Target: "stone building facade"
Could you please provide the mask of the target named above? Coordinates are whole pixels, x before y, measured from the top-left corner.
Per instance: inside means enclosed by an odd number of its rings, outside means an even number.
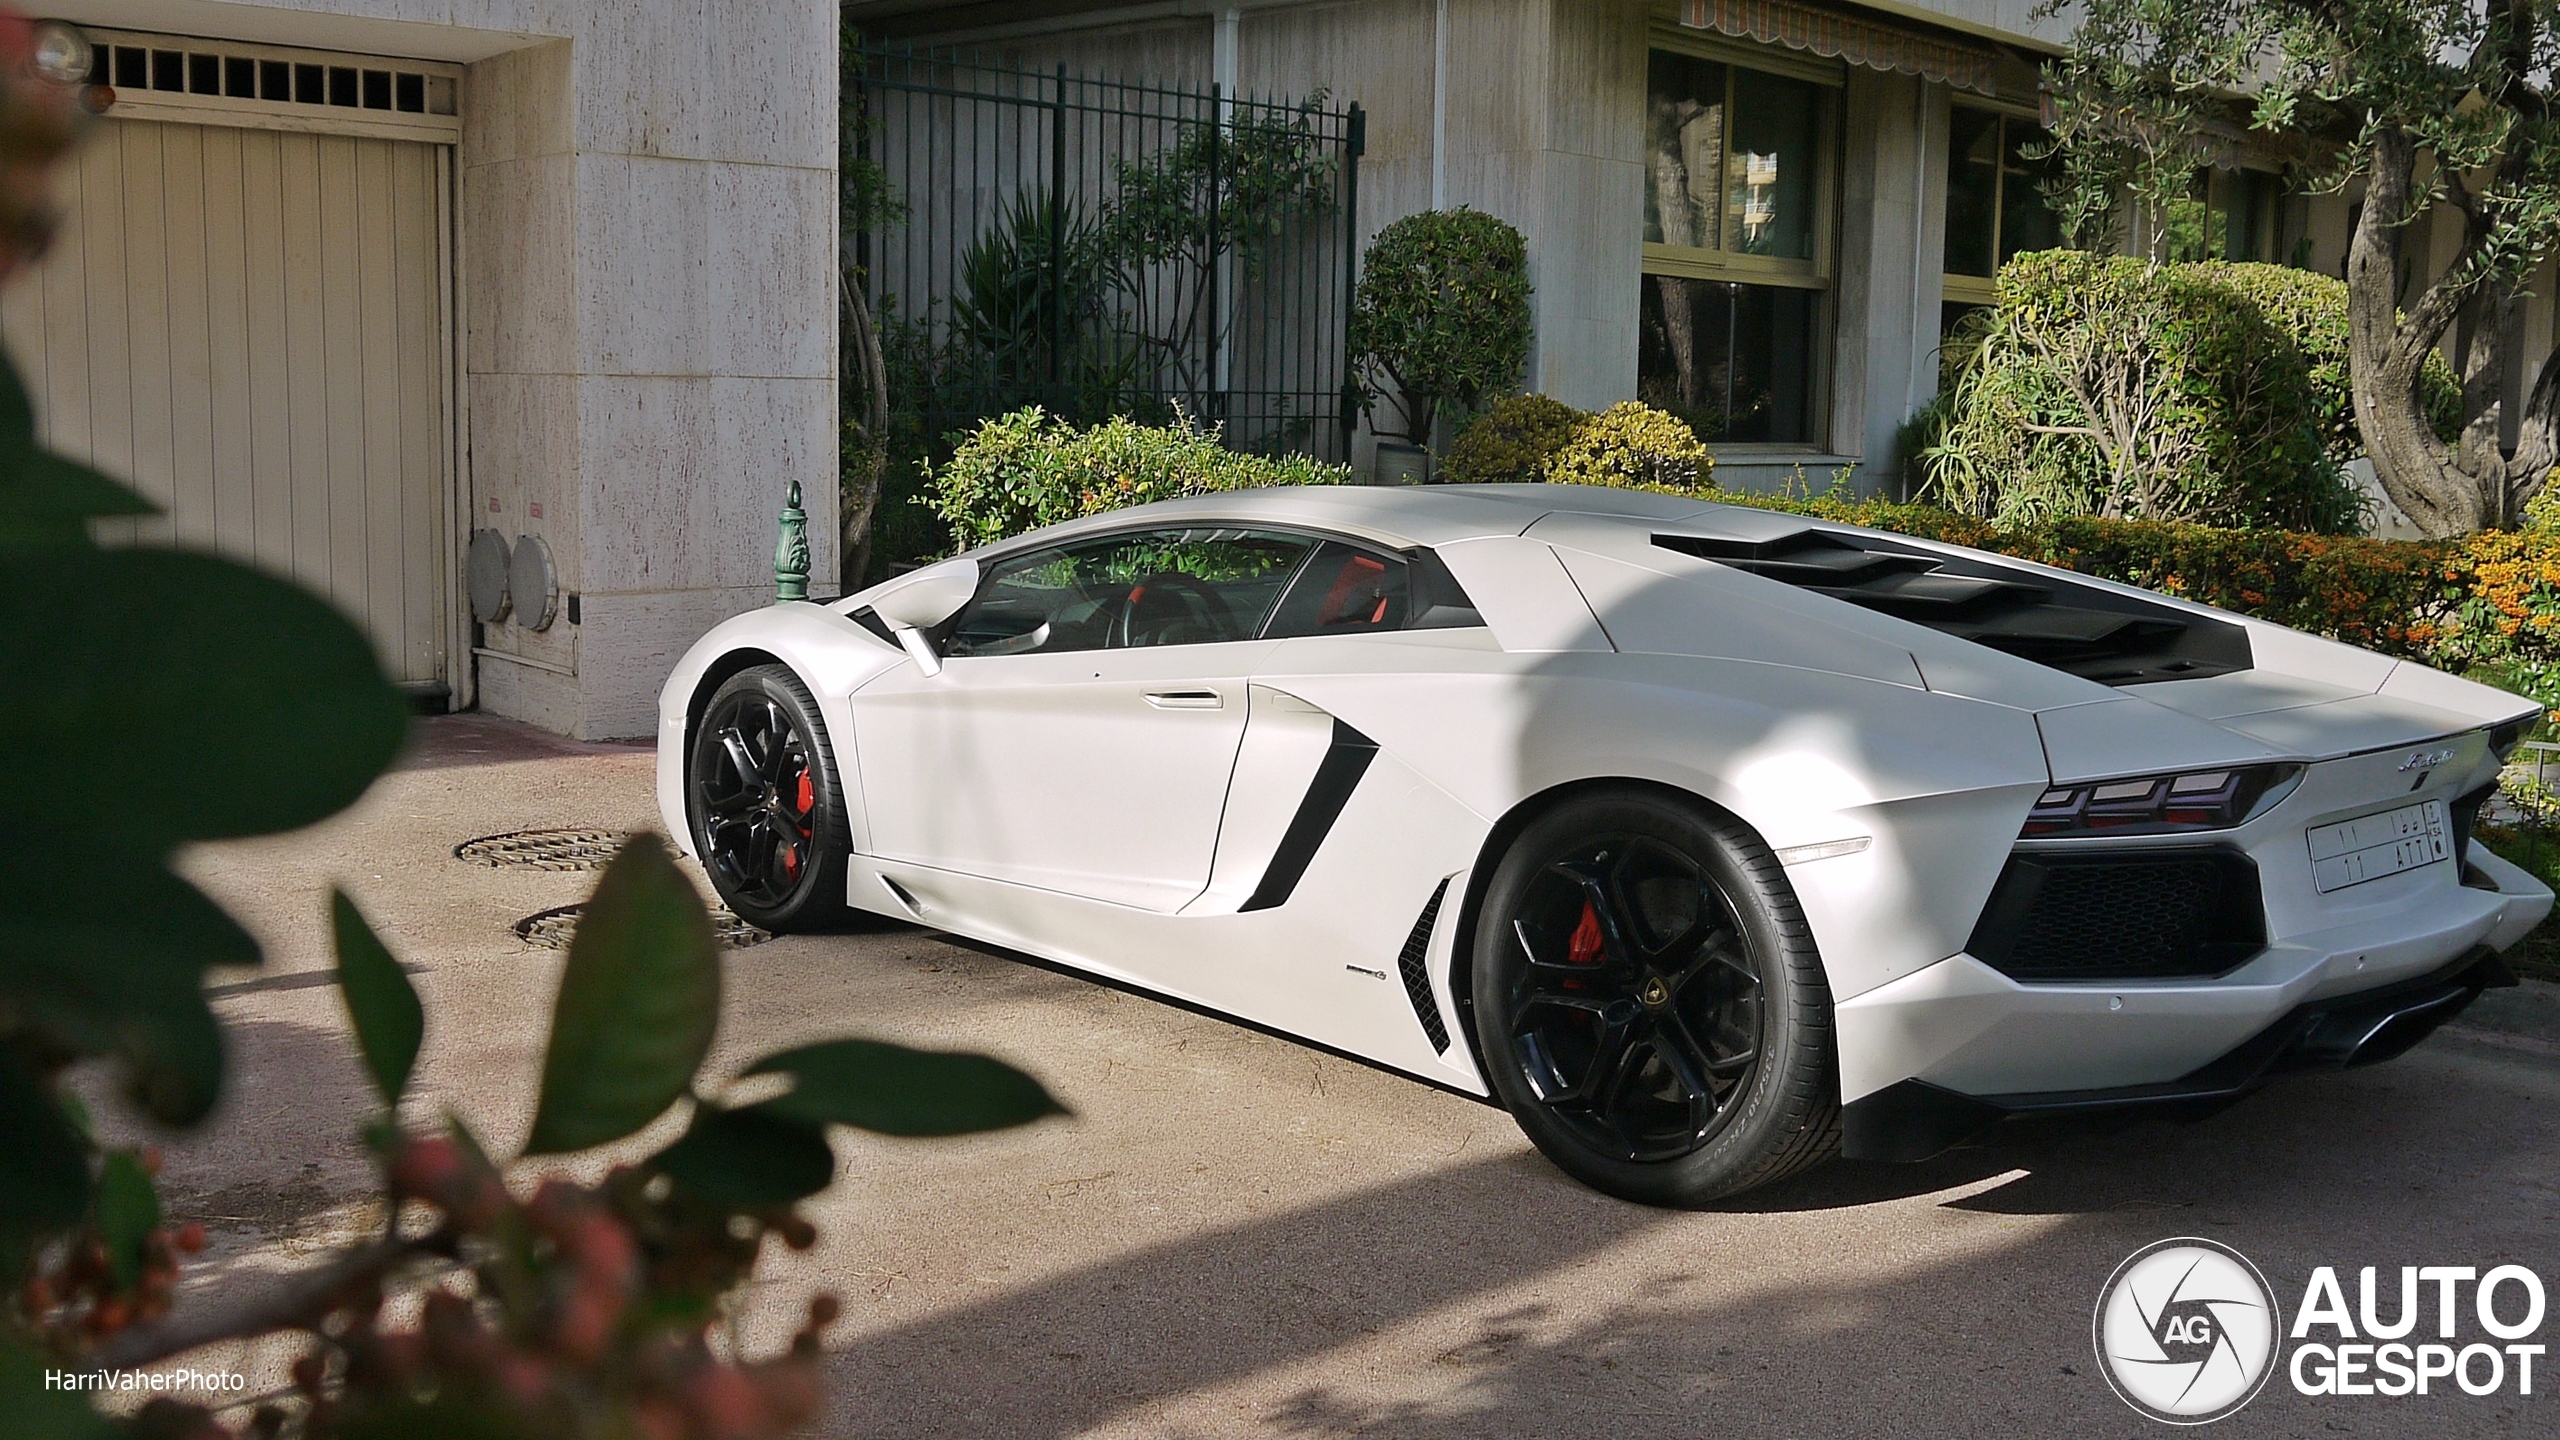
[[[56,444],[133,477],[170,509],[146,531],[235,550],[324,589],[371,626],[395,675],[422,696],[593,738],[651,733],[656,688],[681,648],[719,619],[771,599],[774,517],[792,480],[804,487],[820,588],[835,584],[835,7],[717,0],[59,0],[53,11],[89,30],[118,101],[66,180],[69,227],[45,271],[9,293],[9,341]],[[468,598],[470,548],[483,531],[526,563],[507,619],[475,620]]]

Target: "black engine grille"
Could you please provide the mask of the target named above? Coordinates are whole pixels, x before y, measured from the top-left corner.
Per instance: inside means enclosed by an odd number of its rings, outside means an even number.
[[[2265,945],[2264,911],[2255,866],[2237,852],[2182,850],[2078,855],[2058,852],[2026,852],[2012,855],[1967,947],[1971,954],[2016,980],[2102,979],[2219,975],[2246,960]]]

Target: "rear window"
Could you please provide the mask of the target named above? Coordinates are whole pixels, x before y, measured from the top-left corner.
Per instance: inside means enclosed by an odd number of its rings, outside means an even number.
[[[1320,545],[1301,568],[1262,633],[1266,639],[1378,633],[1409,628],[1450,628],[1484,624],[1465,594],[1432,553],[1424,549],[1402,557],[1329,539]]]

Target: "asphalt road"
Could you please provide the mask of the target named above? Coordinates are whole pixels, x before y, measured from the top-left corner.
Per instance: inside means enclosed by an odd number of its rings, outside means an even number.
[[[2534,1040],[2450,1030],[2386,1067],[2293,1081],[2196,1126],[2018,1136],[1915,1167],[1839,1164],[1708,1213],[1665,1213],[1608,1200],[1560,1177],[1487,1105],[1129,995],[908,930],[776,941],[733,952],[717,1067],[790,1043],[844,1033],[993,1051],[1041,1075],[1077,1114],[1027,1131],[949,1142],[839,1141],[843,1179],[808,1209],[824,1237],[812,1253],[773,1259],[745,1306],[750,1346],[779,1344],[818,1287],[847,1302],[831,1333],[829,1436],[1394,1436],[1399,1438],[2172,1434],[2116,1400],[2092,1362],[2090,1311],[2109,1272],[2141,1244],[2201,1235],[2238,1247],[2267,1274],[2289,1315],[2313,1266],[2357,1266],[2525,1264],[2560,1286],[2560,1055]],[[649,751],[562,743],[504,723],[467,717],[425,723],[416,753],[351,815],[309,833],[199,851],[189,869],[269,943],[264,972],[216,977],[239,1068],[216,1123],[167,1143],[172,1215],[207,1220],[216,1241],[190,1285],[213,1290],[299,1263],[365,1223],[369,1170],[352,1133],[367,1103],[323,950],[326,885],[343,882],[416,974],[429,1014],[420,1114],[452,1104],[497,1146],[523,1134],[558,955],[520,943],[509,922],[580,898],[593,876],[472,867],[450,854],[460,840],[528,827],[653,825]],[[2556,1368],[2532,1394],[2303,1398],[2281,1377],[2215,1435],[2551,1435]],[[280,1376],[279,1354],[197,1356],[251,1371],[259,1389]]]

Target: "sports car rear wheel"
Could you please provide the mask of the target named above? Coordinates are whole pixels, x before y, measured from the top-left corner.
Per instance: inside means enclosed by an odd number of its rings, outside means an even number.
[[[1838,1103],[1828,993],[1811,935],[1777,859],[1745,825],[1671,796],[1634,789],[1578,796],[1528,825],[1495,869],[1475,931],[1471,998],[1490,1081],[1530,1139],[1560,1168],[1602,1191],[1644,1204],[1699,1205],[1780,1178],[1836,1152]]]
[[[749,923],[778,933],[816,928],[840,918],[845,908],[850,831],[841,790],[816,703],[790,669],[771,664],[742,671],[715,690],[695,730],[688,760],[688,804],[697,852],[726,906]]]

